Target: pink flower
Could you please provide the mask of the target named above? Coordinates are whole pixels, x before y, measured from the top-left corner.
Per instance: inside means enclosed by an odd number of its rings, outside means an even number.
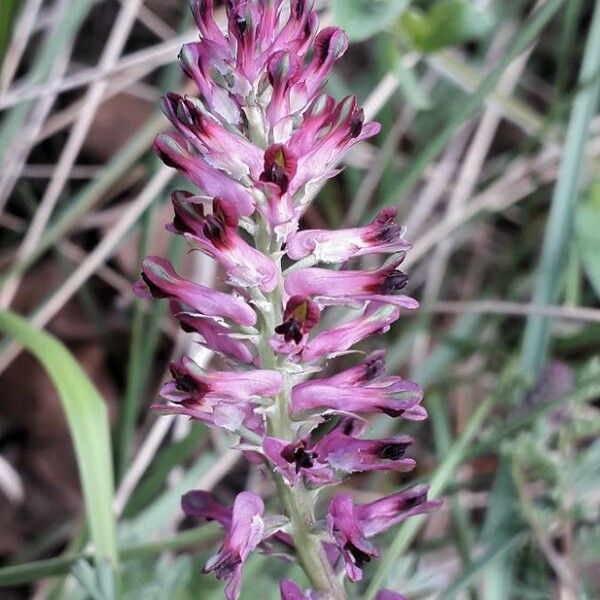
[[[215,570],[218,579],[228,581],[225,590],[225,597],[229,600],[235,600],[239,599],[243,565],[249,555],[263,539],[265,527],[262,517],[264,509],[264,503],[258,496],[250,492],[241,492],[236,498],[234,503],[231,524],[227,532],[223,545],[216,556],[209,560],[203,571],[207,573]]]
[[[378,123],[364,123],[364,113],[355,97],[349,95],[337,105],[327,99],[318,98],[306,113],[304,123],[292,136],[289,143],[290,148],[298,157],[298,172],[293,191],[309,183],[313,184],[336,175],[339,171],[335,167],[341,157],[354,145],[377,134],[380,128]]]
[[[413,442],[411,437],[404,435],[393,436],[376,440],[367,440],[356,437],[355,419],[342,419],[338,426],[324,436],[316,445],[314,451],[321,462],[326,462],[331,468],[348,473],[392,470],[404,472],[412,470],[417,463],[412,459],[404,457],[406,450]]]
[[[205,373],[191,358],[184,356],[178,361],[170,363],[170,368],[173,379],[164,384],[160,393],[168,404],[155,407],[164,412],[175,414],[184,414],[196,419],[234,431],[247,421],[252,419],[254,405],[262,398],[275,396],[282,389],[282,376],[278,371],[256,370],[241,372],[217,372]]]
[[[155,140],[154,149],[163,162],[167,165],[179,170],[207,196],[225,198],[240,216],[252,215],[255,208],[255,201],[249,190],[241,184],[231,178],[225,173],[214,168],[194,150],[189,148],[189,143],[180,133],[160,134]]]
[[[381,412],[393,417],[402,417],[413,420],[422,420],[428,415],[421,405],[422,391],[419,385],[396,376],[390,376],[375,380],[367,368],[365,377],[357,377],[357,373],[365,371],[364,365],[359,367],[328,378],[310,380],[295,386],[292,391],[292,409],[293,413],[322,408],[330,411],[350,413]],[[367,359],[366,363],[369,367],[373,362]]]
[[[395,261],[390,265],[374,271],[337,271],[320,268],[312,268],[298,269],[286,277],[285,284],[286,292],[291,295],[313,296],[319,304],[332,304],[364,302],[370,301],[391,304],[403,308],[413,309],[418,307],[418,302],[407,296],[394,294],[405,287],[408,282],[408,276],[397,268],[401,261]]]
[[[292,195],[289,191],[291,182],[297,172],[297,157],[283,144],[274,144],[267,149],[264,155],[264,169],[260,176],[261,188],[267,197],[267,207],[266,216],[271,227],[273,228],[294,220],[295,214],[294,204]]]
[[[411,245],[402,238],[402,230],[395,222],[396,208],[388,208],[382,210],[371,224],[364,227],[334,231],[324,230],[305,230],[291,234],[287,240],[286,251],[289,257],[294,260],[299,260],[312,255],[319,262],[335,263],[344,261],[364,255],[379,253],[394,253],[406,251]]]
[[[172,199],[175,215],[173,222],[169,229],[182,235],[224,267],[232,285],[243,288],[255,286],[268,293],[273,291],[277,284],[278,278],[276,267],[270,259],[243,240],[238,232],[238,216],[228,203],[216,197],[212,203],[212,213],[206,215],[204,205],[189,193],[180,191],[173,194]]]
[[[200,402],[205,398],[224,397],[236,400],[249,400],[253,397],[262,396],[268,397],[274,396],[282,390],[283,381],[281,373],[273,370],[255,370],[237,372],[225,371],[221,372],[217,371],[206,373],[189,357],[184,356],[178,361],[170,362],[170,370],[174,379],[164,386],[162,394],[166,396],[172,393],[174,398],[180,398],[182,393],[189,401]]]
[[[329,506],[328,523],[330,533],[341,551],[346,567],[346,573],[351,581],[356,582],[362,580],[362,566],[366,563],[379,556],[377,549],[368,541],[360,523],[354,513],[354,507],[351,494],[337,494],[331,501]]]
[[[281,334],[286,342],[294,342],[297,346],[302,342],[306,335],[320,320],[320,310],[316,303],[304,296],[293,296],[288,301],[284,313],[284,322],[275,328],[275,333]]]
[[[399,593],[389,590],[381,590],[377,595],[375,600],[408,600],[406,597]]]
[[[321,182],[339,172],[340,159],[352,146],[379,133],[379,124],[368,122],[355,96],[338,101],[322,92],[328,76],[349,45],[346,34],[333,26],[320,31],[313,0],[225,0],[225,26],[217,23],[214,0],[190,0],[201,39],[183,46],[179,60],[186,74],[198,89],[186,97],[172,92],[163,97],[163,111],[176,131],[157,136],[154,147],[160,158],[198,188],[196,192],[176,191],[172,196],[174,218],[167,228],[218,263],[232,292],[217,291],[180,276],[168,260],[150,256],[143,262],[141,280],[134,289],[142,297],[166,298],[183,331],[199,336],[196,341],[215,352],[230,370],[205,370],[186,355],[170,364],[172,378],[161,387],[161,412],[182,415],[234,433],[241,439],[238,447],[250,462],[268,467],[280,492],[286,488],[286,515],[264,516],[263,500],[251,492],[241,492],[230,509],[206,492],[192,491],[181,499],[184,512],[195,519],[219,521],[225,531],[223,546],[204,568],[226,582],[226,600],[239,599],[243,566],[253,550],[276,551],[292,558],[294,548],[317,590],[305,592],[289,579],[280,582],[281,600],[325,600],[341,593],[326,589],[335,579],[340,558],[350,581],[361,580],[363,564],[379,555],[369,538],[410,516],[432,510],[440,503],[427,500],[427,487],[419,486],[367,504],[355,505],[348,493],[332,497],[324,531],[314,489],[337,483],[349,473],[413,469],[415,461],[404,456],[413,439],[403,434],[373,440],[364,436],[368,421],[357,415],[379,413],[416,420],[426,417],[420,387],[395,375],[385,376],[384,352],[374,352],[344,371],[308,380],[331,358],[354,351],[353,347],[370,336],[386,333],[404,308],[417,308],[418,302],[400,293],[409,279],[399,268],[409,245],[396,221],[396,209],[383,209],[371,224],[335,232],[320,230],[298,231],[299,221]],[[307,265],[346,263],[359,256],[392,254],[386,264],[372,271],[311,267]],[[295,537],[302,527],[322,556],[317,563],[327,576],[311,573],[311,561],[302,560],[305,547]],[[329,328],[320,314],[331,306],[347,306],[348,320]],[[399,594],[382,589],[376,600],[405,600]]]
[[[233,337],[234,333],[231,328],[217,322],[214,319],[186,311],[184,306],[177,302],[171,300],[170,305],[171,313],[179,320],[182,330],[188,333],[198,333],[202,338],[202,344],[216,353],[244,364],[253,363],[254,356],[248,345],[241,340]]]
[[[136,293],[142,297],[147,297],[147,293],[156,298],[168,298],[189,306],[191,310],[206,316],[227,318],[241,325],[250,326],[256,324],[256,313],[247,303],[230,295],[187,280],[178,275],[169,261],[160,257],[150,256],[142,262],[142,276],[143,284],[139,284],[135,289]]]
[[[163,112],[179,132],[205,159],[208,164],[215,168],[226,172],[234,179],[239,180],[248,176],[256,180],[261,172],[263,151],[240,135],[233,133],[204,111],[200,102],[194,98],[173,93],[169,93],[163,99]]]
[[[325,357],[331,358],[345,353],[353,346],[371,335],[387,333],[390,327],[399,317],[399,308],[392,306],[388,306],[372,302],[367,306],[361,317],[323,332],[306,343],[301,355],[302,359],[307,362],[312,362]]]
[[[411,517],[438,509],[442,504],[442,500],[427,500],[429,487],[425,485],[418,485],[408,489],[377,500],[370,503],[355,505],[354,512],[366,536],[371,537],[379,534]]]
[[[187,516],[208,521],[216,521],[227,530],[231,528],[232,516],[232,509],[218,502],[211,493],[201,490],[195,490],[187,493],[182,497],[181,502],[182,509]]]
[[[325,600],[325,595],[314,592],[308,590],[305,594],[302,590],[296,583],[290,580],[282,580],[280,583],[281,600]]]
[[[347,574],[351,581],[359,581],[362,577],[362,566],[373,558],[378,557],[378,552],[368,539],[413,516],[439,508],[440,501],[427,501],[428,487],[421,485],[367,504],[355,505],[350,494],[344,493],[334,496],[330,503],[328,517],[329,530],[344,558]]]
[[[263,451],[269,460],[291,485],[295,485],[301,476],[313,487],[321,486],[330,483],[335,480],[332,469],[320,460],[319,454],[310,448],[306,440],[291,443],[272,437],[266,436],[263,441]]]
[[[224,85],[222,79],[218,81],[210,74],[233,74],[230,64],[232,60],[232,52],[227,41],[223,44],[218,39],[206,37],[199,42],[188,43],[183,46],[179,56],[181,67],[184,72],[197,86],[203,101],[212,115],[216,116],[225,123],[238,124],[241,117],[240,104]],[[245,87],[249,86],[247,82],[236,81],[238,88],[245,82]]]

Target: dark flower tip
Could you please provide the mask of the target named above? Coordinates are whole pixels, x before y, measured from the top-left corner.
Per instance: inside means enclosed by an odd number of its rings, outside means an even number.
[[[428,493],[428,489],[425,488],[412,495],[402,498],[399,504],[399,510],[408,510],[424,503],[427,501]]]
[[[289,150],[282,144],[274,144],[265,151],[264,164],[264,170],[260,177],[261,181],[272,183],[278,186],[282,194],[286,194],[290,182],[296,173],[297,167],[297,160]]]
[[[298,296],[293,296],[288,302],[284,314],[284,322],[275,328],[276,333],[284,336],[286,342],[294,342],[299,345],[305,334],[313,328],[318,322],[320,318],[320,311],[316,303],[306,297]]]
[[[385,369],[385,351],[378,351],[371,354],[363,363],[363,372],[360,378],[360,381],[366,383],[375,379],[384,373]]]
[[[356,566],[360,568],[365,564],[371,561],[371,556],[358,548],[349,541],[344,547],[345,550],[350,553]]]
[[[381,458],[394,461],[394,460],[398,460],[404,456],[409,443],[392,443],[384,446],[379,453]]]
[[[154,298],[159,299],[168,298],[170,295],[163,290],[158,286],[142,271],[141,274],[141,278],[151,294]]]
[[[383,294],[391,294],[404,288],[407,284],[409,280],[408,275],[399,270],[394,270],[387,275],[384,280],[380,286],[379,291]]]
[[[357,138],[362,132],[364,124],[364,112],[362,108],[355,113],[351,117],[349,125],[349,132],[351,138]]]
[[[175,382],[176,388],[180,391],[188,393],[192,393],[198,391],[198,383],[190,376],[186,374],[179,376],[175,378]]]
[[[303,441],[299,445],[295,444],[290,444],[283,449],[281,453],[282,458],[291,464],[295,464],[296,473],[299,473],[302,468],[309,469],[313,467],[315,459],[319,456],[316,452],[306,450]]]

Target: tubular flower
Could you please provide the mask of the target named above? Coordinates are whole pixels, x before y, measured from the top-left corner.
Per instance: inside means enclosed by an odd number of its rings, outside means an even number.
[[[227,580],[225,591],[226,600],[234,600],[239,597],[243,564],[247,559],[249,555],[258,545],[262,541],[265,530],[265,526],[262,516],[264,509],[264,503],[259,497],[250,492],[242,492],[236,498],[233,508],[231,519],[223,545],[216,556],[210,558],[205,567],[204,572],[215,571],[219,579]]]
[[[241,492],[230,509],[205,492],[191,491],[182,500],[182,508],[191,518],[219,521],[226,534],[221,548],[204,568],[226,582],[226,599],[239,599],[243,565],[253,550],[267,552],[274,543],[299,560],[313,588],[305,592],[289,579],[280,583],[283,600],[346,600],[340,569],[351,582],[362,578],[362,564],[379,556],[370,538],[410,516],[434,509],[439,503],[427,500],[427,488],[419,487],[366,504],[355,504],[348,494],[334,495],[327,515],[316,514],[317,494],[353,473],[376,471],[407,472],[416,464],[407,454],[413,439],[403,434],[373,440],[366,435],[369,415],[382,414],[399,419],[425,419],[420,386],[395,375],[385,375],[384,352],[376,352],[336,373],[322,372],[335,357],[356,352],[354,347],[367,338],[387,332],[404,311],[418,307],[417,301],[402,293],[409,279],[399,266],[410,247],[392,209],[383,209],[369,225],[337,231],[299,230],[299,221],[321,182],[337,173],[340,159],[354,145],[378,133],[379,125],[368,121],[354,96],[338,101],[322,92],[327,78],[349,44],[345,33],[335,27],[319,28],[313,0],[226,0],[223,14],[217,18],[212,0],[192,0],[191,7],[201,38],[184,46],[180,55],[181,66],[198,90],[193,95],[166,94],[161,107],[175,131],[158,135],[154,148],[165,164],[178,170],[190,182],[190,189],[172,192],[173,218],[166,228],[215,261],[223,271],[225,288],[218,291],[181,276],[167,259],[151,256],[144,260],[135,290],[139,296],[165,299],[182,329],[221,357],[230,370],[206,371],[186,355],[170,363],[171,378],[162,385],[157,411],[182,415],[237,434],[240,449],[250,461],[261,461],[276,481],[284,515],[265,516],[263,500],[251,492]],[[369,271],[349,262],[365,256],[380,256],[380,267]],[[344,316],[338,323],[321,317],[333,307]],[[377,600],[400,599],[400,595],[382,589]]]
[[[402,237],[403,231],[395,222],[396,208],[386,208],[381,211],[372,223],[364,227],[334,231],[324,230],[305,230],[291,234],[287,240],[286,253],[292,260],[298,260],[313,256],[317,262],[338,263],[360,256],[384,253],[397,253],[406,251],[411,247]]]
[[[327,519],[330,531],[343,557],[349,579],[354,582],[362,579],[362,566],[380,554],[368,539],[413,516],[427,512],[438,507],[440,502],[427,500],[428,486],[416,486],[416,487],[381,499],[368,504],[355,505],[350,494],[338,494],[331,500]]]

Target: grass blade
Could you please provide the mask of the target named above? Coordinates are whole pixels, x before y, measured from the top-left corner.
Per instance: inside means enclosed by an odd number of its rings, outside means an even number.
[[[600,94],[600,2],[597,1],[587,41],[579,78],[580,90],[573,103],[558,180],[552,199],[550,214],[539,266],[537,270],[533,300],[533,304],[542,305],[553,304],[557,300],[560,278],[565,266],[565,260],[572,231],[574,205],[581,179],[585,148],[590,131],[590,125]],[[524,373],[530,380],[534,380],[540,371],[546,356],[549,343],[550,318],[539,315],[533,315],[528,318],[523,340],[521,362]]]
[[[4,54],[7,46],[14,15],[16,4],[15,0],[4,0],[0,5],[0,61],[4,58]]]
[[[113,493],[113,476],[108,417],[107,410],[103,400],[87,375],[63,344],[47,333],[34,328],[25,319],[6,311],[0,311],[0,330],[17,339],[41,362],[57,389],[66,415],[75,450],[90,531],[98,558],[110,560],[115,567],[118,563],[118,557],[116,541],[116,523],[112,507]]]
[[[43,579],[67,574],[73,565],[80,559],[93,558],[92,554],[80,553],[16,565],[0,569],[0,588],[25,584]],[[219,538],[220,533],[216,523],[210,523],[203,526],[176,534],[171,537],[153,542],[120,545],[120,555],[123,560],[127,560],[144,556],[159,554],[165,551],[174,551],[209,542]]]

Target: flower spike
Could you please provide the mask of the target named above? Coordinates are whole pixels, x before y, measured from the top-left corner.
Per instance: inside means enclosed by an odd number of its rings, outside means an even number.
[[[218,263],[226,288],[217,290],[180,276],[169,260],[151,255],[144,260],[135,290],[140,297],[164,298],[183,331],[219,357],[219,369],[203,368],[187,354],[170,363],[171,378],[163,383],[155,409],[163,413],[181,415],[236,436],[234,444],[252,464],[261,464],[275,481],[283,514],[266,514],[263,500],[250,490],[237,494],[232,507],[220,503],[207,491],[191,491],[182,498],[182,510],[192,519],[218,522],[224,530],[223,544],[203,569],[224,581],[226,600],[240,599],[243,569],[252,551],[269,552],[295,560],[303,567],[312,588],[306,591],[290,580],[280,581],[281,600],[347,600],[344,578],[355,583],[363,578],[363,566],[380,555],[371,538],[409,517],[436,509],[440,502],[427,499],[427,486],[418,486],[358,505],[349,493],[333,493],[325,515],[315,499],[323,488],[337,485],[354,473],[409,472],[416,462],[408,455],[413,439],[398,433],[375,440],[368,435],[369,416],[379,414],[416,421],[426,418],[421,387],[396,375],[385,375],[385,353],[377,350],[336,370],[332,358],[359,352],[357,344],[388,331],[404,310],[417,308],[417,301],[404,294],[409,276],[399,267],[410,248],[393,208],[382,209],[370,224],[336,231],[300,228],[301,219],[321,182],[339,173],[339,161],[351,147],[379,133],[379,125],[370,121],[354,95],[338,101],[322,92],[327,79],[348,46],[347,34],[335,27],[319,28],[314,0],[224,0],[225,12],[217,17],[215,0],[191,0],[192,12],[200,38],[183,46],[179,59],[184,72],[198,89],[187,95],[167,93],[161,106],[174,131],[158,135],[153,146],[160,159],[188,180],[190,188],[172,193],[173,218],[166,228]],[[406,600],[399,593],[381,589],[375,600]],[[367,271],[358,261],[366,255],[380,266]]]

